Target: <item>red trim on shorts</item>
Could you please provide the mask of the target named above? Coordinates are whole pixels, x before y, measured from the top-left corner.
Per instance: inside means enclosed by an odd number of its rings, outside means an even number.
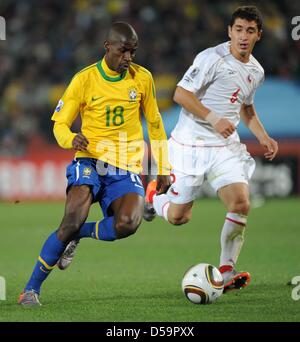
[[[174,173],[170,173],[170,177],[171,181],[172,184],[176,182],[176,175]]]

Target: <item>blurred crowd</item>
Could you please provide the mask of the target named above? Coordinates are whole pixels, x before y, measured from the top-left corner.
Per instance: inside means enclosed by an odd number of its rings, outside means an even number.
[[[33,136],[40,135],[47,141],[54,142],[50,118],[57,102],[71,78],[78,70],[97,61],[104,54],[103,43],[106,31],[113,21],[121,20],[131,23],[138,33],[140,41],[136,58],[136,62],[148,68],[154,76],[160,108],[163,112],[173,105],[172,96],[176,84],[199,51],[227,40],[227,26],[232,12],[240,5],[250,4],[247,1],[173,0],[27,0],[0,0],[0,15],[6,19],[6,41],[0,41],[0,156],[17,156],[25,153],[27,144]],[[267,77],[272,75],[288,79],[300,78],[299,62],[300,58],[300,43],[291,39],[291,18],[300,14],[300,2],[291,0],[268,0],[256,2],[252,0],[251,4],[257,4],[264,16],[264,37],[255,49],[254,54],[264,67]]]

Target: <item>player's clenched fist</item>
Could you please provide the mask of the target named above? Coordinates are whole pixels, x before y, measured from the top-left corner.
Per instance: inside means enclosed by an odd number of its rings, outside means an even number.
[[[229,121],[228,119],[219,117],[215,113],[211,111],[206,117],[206,120],[212,125],[215,130],[225,138],[229,137],[235,130],[236,129],[234,124]]]
[[[81,133],[78,133],[74,138],[72,142],[72,147],[73,145],[74,150],[79,151],[86,151],[89,143],[88,139]]]
[[[235,131],[235,127],[228,119],[224,118],[220,118],[220,120],[213,126],[215,130],[225,138],[229,137]]]

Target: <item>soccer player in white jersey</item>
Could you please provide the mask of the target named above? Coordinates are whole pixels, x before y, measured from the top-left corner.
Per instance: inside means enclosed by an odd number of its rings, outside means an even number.
[[[144,218],[149,221],[154,218],[155,213],[174,225],[183,225],[191,219],[193,202],[199,195],[199,189],[204,180],[208,181],[227,208],[226,218],[221,234],[221,243],[220,270],[224,279],[224,292],[241,288],[249,284],[250,276],[249,272],[237,272],[235,266],[244,241],[244,235],[249,209],[249,199],[248,182],[255,168],[255,162],[246,149],[245,145],[241,144],[236,128],[241,118],[265,150],[265,158],[270,161],[276,156],[278,149],[277,142],[268,135],[259,119],[253,103],[255,91],[264,81],[264,71],[260,64],[251,54],[255,44],[262,38],[262,18],[258,9],[254,6],[239,7],[233,14],[228,29],[229,41],[199,53],[177,86],[173,100],[182,106],[179,119],[169,141],[169,156],[174,176],[173,183],[166,194],[155,195],[155,181],[150,182],[147,189]]]

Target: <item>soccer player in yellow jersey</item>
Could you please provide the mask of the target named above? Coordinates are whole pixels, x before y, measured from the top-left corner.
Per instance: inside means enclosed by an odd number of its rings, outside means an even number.
[[[122,22],[113,24],[107,35],[104,45],[106,52],[102,60],[84,69],[75,75],[58,104],[52,117],[54,124],[54,133],[59,145],[63,148],[76,150],[75,159],[67,168],[67,177],[68,181],[65,213],[59,228],[48,237],[42,249],[32,274],[19,299],[19,303],[25,306],[41,306],[39,299],[41,285],[55,266],[64,269],[70,264],[76,247],[80,239],[86,237],[108,241],[127,237],[135,232],[142,220],[144,201],[144,190],[139,175],[143,153],[143,137],[140,112],[142,111],[146,119],[153,152],[158,167],[157,186],[158,193],[165,193],[170,185],[166,135],[156,102],[154,86],[151,73],[143,67],[132,63],[138,44],[137,34],[129,24]],[[85,223],[90,207],[93,202],[99,202],[105,217],[101,221]],[[82,117],[81,133],[73,133],[70,129],[79,112]]]

